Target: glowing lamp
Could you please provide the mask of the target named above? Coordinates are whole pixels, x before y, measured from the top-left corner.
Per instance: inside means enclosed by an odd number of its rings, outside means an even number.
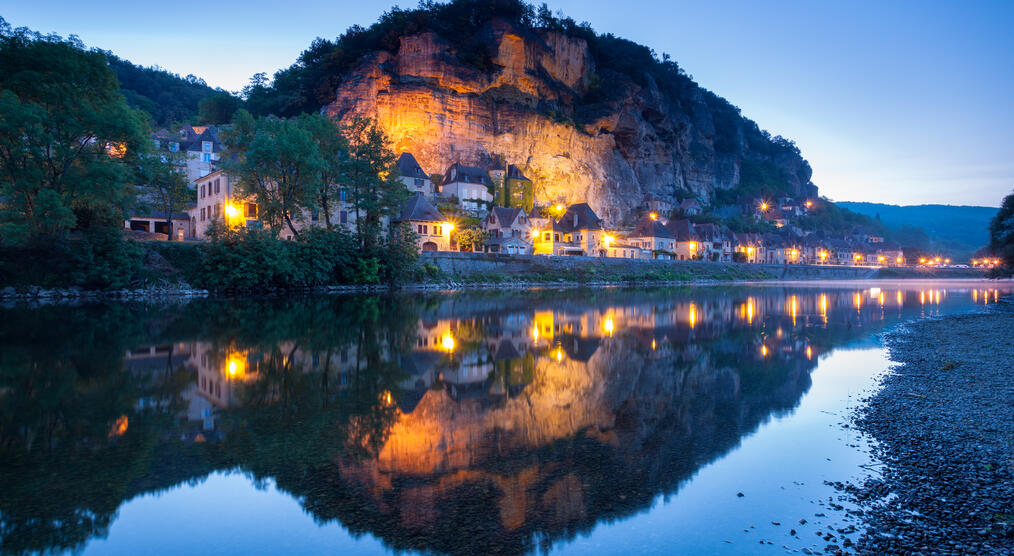
[[[454,230],[455,226],[453,223],[449,222],[444,222],[442,225],[447,232],[448,234],[452,231]]]
[[[454,350],[455,346],[455,341],[453,337],[449,331],[443,334],[441,338],[441,347],[445,350],[449,352]]]
[[[604,245],[608,248],[610,244],[614,242],[615,238],[612,236],[607,234],[603,236],[603,241]]]
[[[234,205],[230,203],[225,203],[224,209],[226,216],[231,219],[237,218],[240,214],[239,208]]]
[[[653,212],[649,214],[649,215],[652,220],[657,220],[658,216],[656,213]]]

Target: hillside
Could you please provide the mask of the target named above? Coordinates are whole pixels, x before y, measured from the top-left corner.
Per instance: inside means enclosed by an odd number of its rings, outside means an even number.
[[[412,151],[428,173],[441,173],[454,162],[489,167],[516,164],[533,182],[538,203],[588,202],[607,222],[628,222],[647,193],[674,200],[693,195],[710,201],[717,191],[734,189],[741,194],[816,196],[809,166],[791,140],[771,136],[724,99],[700,87],[667,55],[659,57],[649,48],[615,36],[597,34],[588,26],[516,0],[455,0],[446,4],[426,3],[413,10],[392,9],[369,28],[353,27],[335,41],[317,39],[293,66],[277,73],[271,86],[258,79],[246,91],[251,111],[286,116],[321,109],[342,121],[361,116],[377,119],[400,151]]]
[[[936,205],[916,205],[906,206],[861,202],[837,202],[838,206],[874,218],[878,215],[882,223],[891,228],[920,227],[925,231],[936,247],[948,250],[958,258],[967,258],[975,250],[989,243],[988,225],[998,209],[993,207]]]
[[[121,87],[121,91],[131,107],[142,110],[149,114],[155,126],[165,126],[173,123],[184,122],[198,123],[199,107],[202,100],[210,97],[229,94],[219,89],[215,89],[207,85],[204,80],[191,75],[182,77],[157,67],[140,67],[111,53],[106,52],[110,67],[114,70]]]

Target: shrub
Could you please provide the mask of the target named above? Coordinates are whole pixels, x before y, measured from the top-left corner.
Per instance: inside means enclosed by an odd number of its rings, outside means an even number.
[[[129,286],[138,279],[144,254],[144,250],[134,242],[124,238],[119,230],[96,228],[74,238],[59,236],[37,236],[20,245],[0,245],[0,286],[22,286],[61,287],[75,286],[91,289],[117,289]]]

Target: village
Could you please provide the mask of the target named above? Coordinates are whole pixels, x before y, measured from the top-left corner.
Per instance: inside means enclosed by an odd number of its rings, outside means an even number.
[[[406,224],[415,234],[420,252],[478,252],[514,255],[572,256],[751,263],[896,267],[911,264],[899,245],[858,226],[837,235],[802,229],[792,222],[820,209],[826,199],[788,197],[747,199],[735,210],[772,231],[764,233],[736,233],[716,218],[707,218],[701,198],[667,199],[651,194],[643,196],[635,221],[624,226],[607,224],[587,202],[568,204],[535,199],[532,181],[515,165],[506,164],[495,170],[454,163],[441,174],[428,173],[410,152],[402,152],[397,160],[396,172],[411,194],[393,222]],[[157,238],[171,235],[174,240],[203,240],[215,222],[232,227],[262,227],[256,203],[239,195],[236,180],[218,166],[225,150],[216,126],[184,126],[175,134],[162,128],[152,138],[157,149],[186,153],[184,171],[197,199],[187,211],[172,214],[171,230],[165,214],[137,210],[124,222],[127,229]],[[355,229],[356,213],[344,190],[340,191],[335,223],[349,230]],[[325,225],[317,212],[305,211],[297,226],[308,227]],[[921,257],[918,266],[950,266],[951,260],[941,257]],[[281,237],[291,239],[291,231],[281,230]],[[988,266],[992,261],[975,261]]]

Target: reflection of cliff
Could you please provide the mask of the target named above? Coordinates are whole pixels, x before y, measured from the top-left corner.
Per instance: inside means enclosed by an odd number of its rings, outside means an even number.
[[[361,503],[356,512],[370,508],[369,530],[397,547],[462,553],[500,551],[517,552],[531,549],[537,537],[548,541],[589,528],[603,518],[622,516],[648,506],[658,494],[672,492],[701,466],[728,451],[772,412],[794,404],[809,386],[809,365],[798,361],[787,366],[767,364],[765,371],[777,375],[777,393],[792,396],[743,395],[738,373],[730,368],[715,368],[707,356],[685,363],[676,355],[657,359],[641,351],[633,337],[605,339],[587,362],[539,358],[534,379],[518,396],[490,406],[479,399],[453,400],[443,389],[429,390],[417,406],[394,423],[377,458],[358,461],[343,459],[338,467],[343,487],[338,491],[317,491],[307,503],[316,509],[340,509],[330,495],[345,496],[350,490]],[[466,506],[469,522],[483,525],[466,535],[446,525]],[[352,526],[364,517],[324,511],[318,517],[335,517]]]

